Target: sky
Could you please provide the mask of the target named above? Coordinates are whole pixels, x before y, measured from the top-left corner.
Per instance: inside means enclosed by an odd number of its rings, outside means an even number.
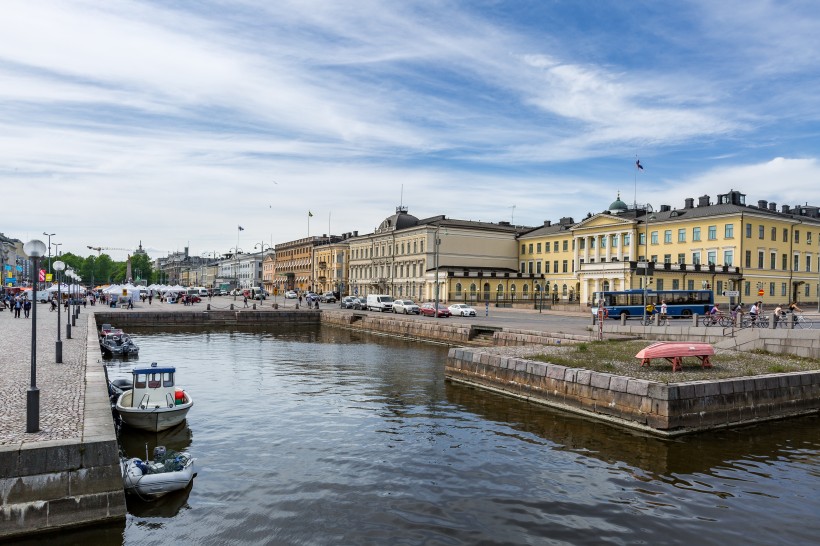
[[[60,251],[89,256],[97,246],[119,261],[141,242],[153,259],[189,246],[192,255],[254,250],[311,235],[371,232],[401,204],[419,218],[434,216],[534,226],[569,215],[577,220],[606,209],[619,194],[623,201],[682,207],[685,198],[741,190],[751,205],[762,199],[780,204],[820,204],[820,4],[809,1],[470,0],[222,1],[6,1],[0,19],[0,233],[26,241],[50,232]]]

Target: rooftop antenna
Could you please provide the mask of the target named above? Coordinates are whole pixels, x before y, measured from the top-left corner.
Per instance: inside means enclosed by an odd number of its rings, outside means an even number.
[[[516,207],[516,205],[512,205],[512,206],[508,208],[511,208],[511,224],[514,225],[514,211]]]

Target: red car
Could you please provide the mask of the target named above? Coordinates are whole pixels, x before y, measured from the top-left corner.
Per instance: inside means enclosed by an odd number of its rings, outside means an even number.
[[[422,315],[434,317],[436,314],[435,303],[428,302],[421,305],[420,308],[420,314]],[[450,310],[443,304],[439,302],[438,313],[438,317],[450,317],[451,315]]]

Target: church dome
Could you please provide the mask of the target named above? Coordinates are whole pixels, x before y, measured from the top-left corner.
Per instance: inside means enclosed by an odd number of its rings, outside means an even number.
[[[395,214],[387,218],[382,222],[377,231],[388,231],[404,229],[418,225],[418,218],[407,213],[407,207],[397,207]]]

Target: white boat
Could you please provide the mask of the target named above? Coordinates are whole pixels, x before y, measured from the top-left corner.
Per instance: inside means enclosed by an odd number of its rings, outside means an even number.
[[[132,370],[134,388],[121,394],[117,400],[115,407],[124,423],[134,428],[157,432],[173,427],[184,421],[188,412],[193,405],[193,401],[189,394],[180,388],[176,388],[174,383],[175,367],[157,367],[157,363],[152,363],[151,368],[136,368]]]
[[[143,461],[139,458],[123,459],[121,463],[124,487],[127,493],[134,493],[142,497],[156,497],[186,488],[195,476],[194,469],[194,459],[186,452],[167,452],[163,446],[159,446],[154,449],[154,461]]]

